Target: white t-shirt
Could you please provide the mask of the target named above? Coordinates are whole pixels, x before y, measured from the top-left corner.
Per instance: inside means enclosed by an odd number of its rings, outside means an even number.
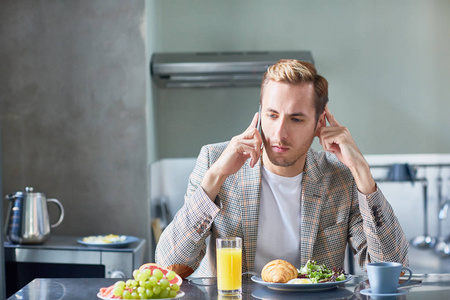
[[[298,268],[300,267],[300,234],[301,200],[301,184],[303,173],[293,177],[283,177],[270,172],[263,165],[262,169],[261,190],[261,195],[259,211],[259,220],[257,240],[257,247],[255,257],[255,266],[254,271],[260,273],[265,265],[270,261],[276,259],[283,259],[291,263]]]

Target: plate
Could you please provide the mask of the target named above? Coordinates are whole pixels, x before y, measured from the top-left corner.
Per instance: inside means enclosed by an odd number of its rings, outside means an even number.
[[[337,288],[319,291],[303,291],[299,292],[293,291],[288,292],[284,291],[279,291],[267,288],[261,285],[258,285],[251,294],[253,298],[264,300],[296,300],[303,299],[314,300],[349,299],[354,296],[354,293],[344,287],[337,287]]]
[[[85,242],[84,243],[83,238],[77,240],[77,242],[83,245],[92,247],[111,248],[118,248],[125,247],[135,242],[139,241],[140,240],[136,237],[132,236],[126,236],[126,238],[124,241],[120,242],[111,243],[107,244],[99,243],[93,243]]]
[[[176,297],[174,298],[157,298],[160,300],[164,300],[175,299],[183,297],[186,294],[182,291],[178,291]],[[100,295],[100,291],[97,295],[97,297],[103,300],[117,300],[114,298],[107,298]]]
[[[395,296],[404,295],[408,293],[408,290],[401,289],[399,288],[396,293],[379,294],[375,293],[372,292],[371,289],[365,289],[360,291],[361,294],[371,296],[382,296],[386,297],[391,296]]]
[[[257,283],[265,286],[269,288],[274,290],[287,291],[305,291],[310,292],[326,290],[330,289],[335,288],[353,279],[352,275],[347,275],[345,280],[336,282],[313,283],[309,284],[299,284],[277,283],[272,283],[263,281],[261,277],[255,275],[251,277],[251,280]]]

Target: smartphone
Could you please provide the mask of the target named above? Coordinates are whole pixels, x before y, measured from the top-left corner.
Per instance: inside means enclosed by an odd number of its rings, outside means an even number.
[[[258,119],[257,123],[256,128],[258,131],[261,137],[262,137],[261,120],[261,104],[259,105],[258,114]],[[264,144],[262,142],[261,147],[262,150],[264,145]]]
[[[258,119],[256,128],[261,135],[261,103],[259,106],[258,115]]]

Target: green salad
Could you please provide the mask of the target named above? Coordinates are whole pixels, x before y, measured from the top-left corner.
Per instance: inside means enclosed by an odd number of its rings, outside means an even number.
[[[307,278],[313,283],[333,282],[342,281],[346,279],[343,268],[337,268],[329,269],[323,265],[319,265],[313,260],[308,260],[306,264],[298,270],[299,272],[298,278]]]

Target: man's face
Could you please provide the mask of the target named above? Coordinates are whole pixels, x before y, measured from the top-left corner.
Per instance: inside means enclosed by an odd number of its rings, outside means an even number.
[[[305,83],[293,85],[271,81],[264,87],[262,98],[261,123],[264,144],[263,161],[264,165],[273,173],[283,176],[294,176],[303,171],[307,151],[310,147],[313,141],[317,127],[316,126],[314,100],[314,86],[310,83]]]

